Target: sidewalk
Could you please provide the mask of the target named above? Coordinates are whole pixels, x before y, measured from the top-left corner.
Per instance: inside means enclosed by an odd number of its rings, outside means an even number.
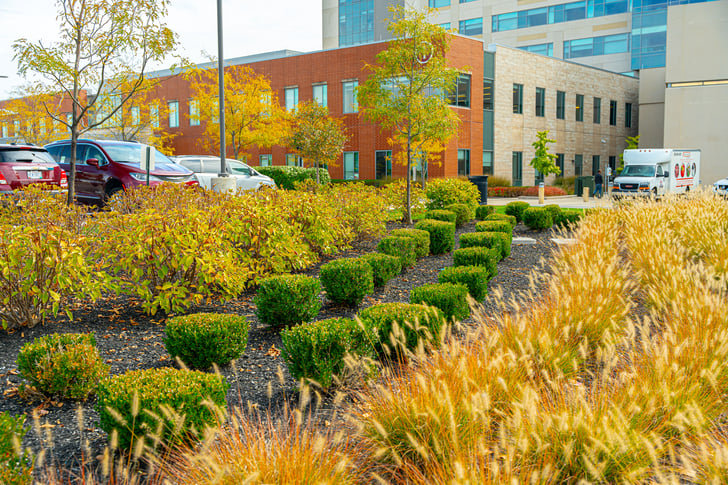
[[[580,208],[580,209],[601,207],[604,208],[612,208],[612,200],[606,196],[599,198],[590,197],[586,203],[581,196],[570,195],[560,196],[545,197],[543,205],[556,204],[563,208]],[[523,196],[516,198],[488,197],[488,205],[501,206],[513,201],[522,201],[527,202],[532,206],[536,207],[541,206],[537,196]]]

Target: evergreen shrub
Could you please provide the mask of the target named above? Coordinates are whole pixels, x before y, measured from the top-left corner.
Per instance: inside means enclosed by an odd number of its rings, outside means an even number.
[[[436,284],[429,284],[414,288],[410,295],[410,302],[432,306],[440,309],[448,320],[460,320],[468,317],[470,313],[469,306],[467,301],[468,289],[465,285],[449,283],[440,283]]]
[[[384,287],[390,279],[401,273],[402,267],[400,259],[396,256],[380,253],[371,253],[360,257],[372,267],[374,286],[377,287]]]
[[[542,207],[528,208],[524,213],[524,224],[531,229],[536,230],[544,230],[553,226],[553,220],[550,211],[549,211]]]
[[[417,243],[415,239],[411,237],[397,236],[390,235],[385,237],[380,240],[377,246],[377,250],[382,253],[397,257],[400,259],[401,266],[404,268],[414,266],[416,261],[416,249]]]
[[[419,258],[427,256],[430,254],[430,236],[429,232],[422,230],[410,228],[401,228],[399,229],[395,229],[390,232],[390,235],[401,237],[410,237],[414,239],[416,243],[415,248],[416,257]]]
[[[495,207],[490,205],[478,205],[475,210],[475,218],[480,220],[484,220],[487,216],[495,212]]]
[[[458,266],[456,267],[448,267],[444,269],[438,274],[438,283],[446,283],[463,284],[468,288],[468,292],[472,298],[479,302],[483,301],[487,293],[487,284],[491,277],[490,272],[485,266]]]
[[[523,222],[523,212],[531,206],[525,201],[513,201],[506,204],[505,209],[505,214],[510,215],[515,217],[517,222]]]
[[[504,220],[500,221],[490,220],[483,221],[477,222],[475,228],[476,232],[502,232],[508,234],[512,234],[513,228],[509,222]]]
[[[364,260],[356,258],[344,258],[331,261],[323,265],[320,271],[320,279],[328,299],[333,302],[354,305],[360,304],[365,295],[372,293],[374,288],[373,273],[372,267]]]
[[[451,210],[439,209],[433,209],[427,211],[424,216],[425,219],[439,220],[456,224],[457,218],[457,214]]]
[[[172,358],[179,357],[182,362],[189,367],[202,370],[209,369],[213,364],[225,365],[242,356],[245,350],[248,340],[249,324],[245,316],[231,314],[198,313],[183,315],[169,319],[166,324],[164,342],[167,351]]]
[[[475,232],[460,235],[460,248],[466,248],[476,246],[480,246],[499,250],[499,260],[509,256],[511,249],[511,236],[512,235],[500,232]]]
[[[469,222],[473,219],[474,215],[474,206],[470,206],[465,204],[458,204],[451,204],[446,206],[445,210],[452,212],[456,214],[456,226],[461,226]]]
[[[446,253],[452,250],[454,246],[455,224],[443,221],[429,219],[425,219],[415,224],[415,229],[423,230],[428,232],[430,236],[430,252],[433,254],[441,254]]]
[[[501,257],[500,249],[493,249],[482,246],[474,246],[457,249],[453,253],[453,267],[466,266],[480,266],[484,267],[488,270],[490,279],[497,276],[497,263]]]
[[[484,220],[489,220],[502,221],[504,220],[509,222],[514,229],[517,224],[517,221],[515,217],[510,215],[504,214],[494,213],[487,216]]]
[[[256,307],[256,315],[261,322],[273,326],[288,326],[310,321],[318,315],[321,305],[319,298],[321,287],[318,279],[304,275],[281,275],[267,278],[262,280],[254,300]]]

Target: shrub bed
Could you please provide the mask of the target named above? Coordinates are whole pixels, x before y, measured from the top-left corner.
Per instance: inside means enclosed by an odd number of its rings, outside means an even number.
[[[474,246],[461,248],[453,251],[453,267],[466,266],[480,266],[484,267],[488,270],[490,278],[497,276],[497,263],[500,258],[500,250],[481,246]]]
[[[316,181],[316,168],[308,168],[288,166],[267,166],[265,167],[254,167],[258,172],[264,175],[271,177],[279,188],[290,190],[294,190],[297,183],[309,180]],[[319,180],[322,185],[328,184],[331,180],[328,170],[324,168],[319,168]]]
[[[413,267],[416,261],[416,249],[417,243],[415,239],[411,237],[397,236],[386,236],[380,240],[377,246],[377,250],[382,253],[393,256],[398,257],[402,267]]]
[[[553,220],[550,211],[549,211],[542,207],[528,208],[524,213],[524,224],[531,229],[536,230],[542,230],[547,229],[553,226]]]
[[[318,315],[321,305],[319,298],[321,287],[318,279],[304,275],[281,275],[267,278],[262,280],[254,300],[256,307],[256,315],[262,323],[274,326],[288,326],[310,321]]]
[[[424,304],[440,309],[448,320],[461,320],[468,317],[470,313],[469,306],[467,302],[468,289],[465,285],[448,283],[439,283],[420,286],[413,289],[410,296],[410,302]]]
[[[48,396],[56,396],[77,400],[84,400],[97,389],[99,380],[109,374],[110,367],[103,362],[95,346],[96,342],[94,334],[59,334],[55,333],[38,338],[22,347],[17,358],[17,365],[21,376],[32,386],[40,392]]]
[[[508,221],[514,229],[517,224],[516,218],[514,216],[503,214],[494,213],[489,215],[484,219],[487,221]]]
[[[554,221],[555,224],[561,227],[570,227],[577,224],[581,219],[583,215],[582,211],[574,209],[562,209],[558,217]]]
[[[481,303],[487,294],[487,285],[491,276],[488,268],[481,266],[458,266],[456,267],[449,267],[444,269],[438,274],[438,283],[447,283],[462,284],[466,286],[471,297]]]
[[[512,234],[513,228],[509,222],[504,220],[501,221],[489,220],[487,221],[481,221],[475,224],[475,228],[476,232],[502,232],[508,234]]]
[[[455,219],[456,226],[461,226],[467,223],[474,218],[474,206],[470,206],[465,204],[450,204],[445,207],[445,210],[452,212],[456,214],[456,221]]]
[[[376,253],[371,253],[360,257],[372,267],[374,286],[377,287],[382,287],[386,285],[389,280],[401,273],[402,269],[401,261],[398,257],[386,254]]]
[[[424,216],[425,219],[436,220],[448,222],[456,224],[457,218],[457,214],[453,211],[442,209],[433,209],[426,212]]]
[[[560,206],[556,204],[549,204],[542,207],[547,211],[548,211],[551,216],[551,217],[554,222],[558,219],[560,215],[562,210]]]
[[[506,215],[509,215],[515,217],[517,222],[522,222],[523,218],[523,212],[530,206],[527,202],[521,201],[514,201],[507,203],[504,209]]]
[[[166,445],[188,442],[200,437],[205,428],[217,425],[219,410],[226,410],[226,393],[229,386],[221,375],[169,368],[132,371],[102,380],[99,385],[96,409],[99,415],[100,426],[110,437],[116,432],[119,448],[130,449],[131,445],[141,439],[148,443],[156,441],[146,436],[152,434]],[[205,401],[212,403],[217,409],[211,408]]]
[[[359,312],[358,316],[364,326],[371,329],[375,336],[375,347],[380,354],[387,356],[397,355],[402,358],[407,350],[411,351],[420,348],[432,346],[439,346],[445,322],[445,316],[439,309],[429,306],[417,304],[397,303],[384,303],[369,307]]]
[[[500,259],[510,256],[511,242],[511,235],[500,232],[476,232],[474,233],[468,233],[460,235],[460,248],[466,248],[480,246],[499,250],[500,255]]]
[[[325,389],[329,387],[335,380],[346,381],[362,376],[361,371],[366,371],[367,364],[362,362],[362,358],[371,357],[373,352],[373,336],[364,327],[354,320],[346,318],[332,318],[299,325],[283,330],[281,334],[283,343],[282,356],[286,363],[291,374],[295,379],[313,383]],[[346,361],[348,356],[352,357],[359,365]]]
[[[433,254],[442,254],[451,251],[454,246],[455,224],[448,222],[429,219],[425,219],[415,224],[415,229],[423,230],[428,232],[430,236],[430,252]]]
[[[166,322],[164,343],[167,350],[172,358],[179,357],[184,364],[195,369],[205,370],[210,368],[213,364],[225,365],[238,358],[244,353],[248,339],[249,325],[245,316],[229,314],[198,313],[187,315],[182,315],[170,319]]]
[[[400,229],[395,229],[390,232],[390,235],[401,237],[410,237],[414,239],[416,243],[415,248],[416,257],[419,258],[424,257],[430,254],[430,233],[424,230],[406,228],[402,228]]]
[[[320,279],[328,299],[333,302],[354,305],[360,304],[365,295],[372,293],[374,287],[372,267],[365,260],[354,258],[346,258],[332,261],[322,266],[320,272]],[[403,238],[412,243],[411,239]]]
[[[484,220],[486,217],[495,212],[495,207],[490,205],[480,205],[476,207],[475,213],[475,217],[480,220]]]

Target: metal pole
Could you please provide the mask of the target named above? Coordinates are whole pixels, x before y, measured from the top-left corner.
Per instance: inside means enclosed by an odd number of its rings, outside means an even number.
[[[219,122],[220,144],[220,177],[227,177],[226,162],[225,117],[224,88],[224,68],[223,45],[223,33],[222,10],[222,0],[217,0],[217,13],[218,49],[218,57],[219,91],[218,95],[219,105]]]

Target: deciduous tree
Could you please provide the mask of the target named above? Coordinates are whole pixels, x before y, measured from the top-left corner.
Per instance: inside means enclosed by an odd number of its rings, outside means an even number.
[[[292,123],[290,137],[288,143],[294,149],[306,160],[311,161],[316,170],[316,182],[320,184],[318,169],[322,164],[333,165],[341,154],[347,140],[342,121],[329,116],[328,109],[315,101],[310,101],[299,104]]]
[[[59,41],[49,45],[41,41],[34,43],[24,39],[16,40],[13,47],[20,75],[37,74],[44,91],[70,98],[72,105],[70,117],[56,115],[48,111],[54,119],[68,127],[71,135],[71,154],[68,198],[69,204],[74,200],[76,167],[75,150],[79,135],[101,125],[117,113],[142,85],[150,64],[161,62],[176,46],[175,34],[163,23],[170,0],[58,0]],[[106,96],[119,96],[117,105],[102,116],[88,117],[97,101]],[[94,93],[85,97],[84,92]]]
[[[270,83],[265,76],[256,74],[249,66],[231,66],[225,69],[224,81],[225,89],[225,117],[226,145],[232,148],[235,159],[250,146],[254,145],[265,147],[283,143],[288,135],[288,114],[278,103],[277,98],[271,88]],[[219,148],[220,138],[218,116],[218,76],[217,69],[196,68],[189,71],[187,75],[191,82],[190,86],[194,100],[197,104],[197,115],[191,118],[205,123],[205,134],[210,145],[208,149]]]
[[[550,153],[548,147],[548,143],[555,143],[557,140],[549,139],[548,136],[549,130],[537,132],[537,140],[531,144],[535,150],[535,155],[529,164],[544,176],[551,174],[560,174],[561,170],[556,164],[556,155]]]
[[[8,133],[12,127],[14,141],[42,146],[53,141],[66,137],[68,133],[67,128],[54,119],[59,117],[61,113],[61,96],[36,91],[34,86],[28,86],[13,93],[14,98],[4,103],[0,113],[0,119],[4,125],[8,127]]]
[[[407,167],[406,207],[406,221],[411,224],[411,168],[415,155],[423,153],[431,154],[441,152],[449,140],[456,134],[459,122],[457,114],[451,109],[446,95],[455,87],[458,71],[447,66],[448,34],[444,29],[427,21],[428,13],[396,6],[392,11],[393,17],[388,27],[394,38],[387,49],[377,54],[377,64],[367,66],[370,73],[366,81],[358,88],[357,95],[365,117],[379,124],[382,128],[391,130],[391,143],[401,148],[403,154],[401,158],[394,157]]]

